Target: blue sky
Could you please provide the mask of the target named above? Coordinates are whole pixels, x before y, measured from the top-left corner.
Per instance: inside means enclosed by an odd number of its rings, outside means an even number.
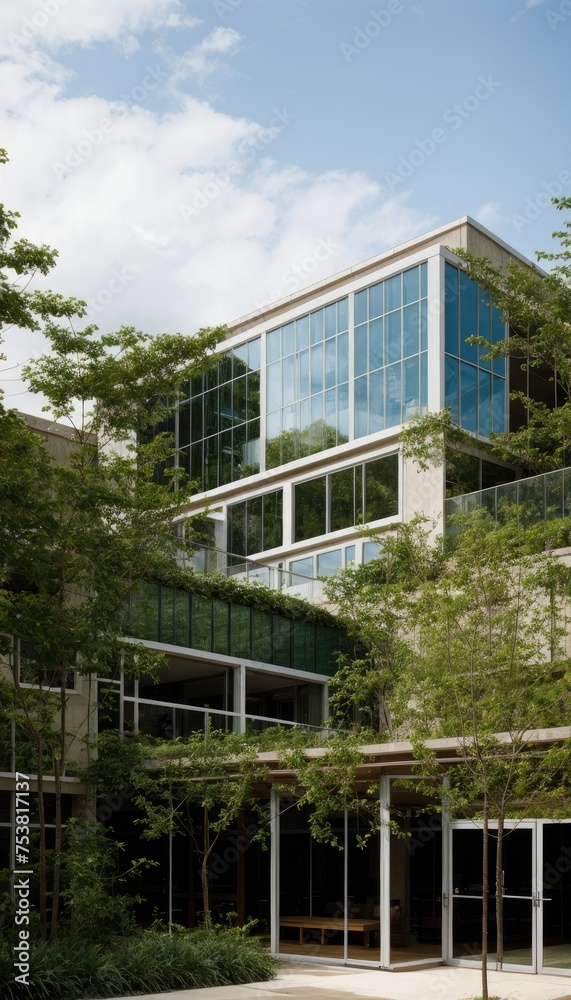
[[[571,195],[571,136],[568,125],[571,0],[379,0],[45,0],[21,0],[0,9],[0,141],[12,159],[1,175],[1,200],[22,213],[21,234],[59,248],[60,259],[49,285],[87,299],[91,317],[103,331],[127,323],[152,331],[186,331],[230,320],[293,290],[288,276],[294,270],[305,285],[458,216],[470,214],[529,257],[548,244],[561,216],[548,204],[549,192]],[[43,348],[38,338],[5,333],[7,403],[37,411],[18,379],[17,365]]]

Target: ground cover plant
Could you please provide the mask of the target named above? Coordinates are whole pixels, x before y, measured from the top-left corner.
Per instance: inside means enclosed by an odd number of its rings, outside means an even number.
[[[170,934],[163,930],[148,930],[132,937],[105,943],[92,942],[79,935],[62,936],[56,943],[40,942],[30,952],[30,987],[14,983],[12,943],[4,940],[0,946],[0,997],[4,1000],[19,1000],[26,997],[35,1000],[102,1000],[106,998],[250,983],[274,978],[277,963],[255,938],[249,938],[241,929],[221,927],[208,931],[176,929]]]

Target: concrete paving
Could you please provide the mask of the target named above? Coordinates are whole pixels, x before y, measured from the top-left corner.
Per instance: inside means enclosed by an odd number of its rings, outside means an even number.
[[[481,996],[481,975],[478,969],[438,967],[410,972],[392,972],[344,967],[290,963],[281,965],[278,976],[272,981],[239,986],[228,986],[209,989],[187,990],[135,998],[117,998],[117,1000],[288,1000],[369,1000],[464,1000]],[[496,996],[504,1000],[571,1000],[571,977],[498,972],[489,971],[489,997]]]

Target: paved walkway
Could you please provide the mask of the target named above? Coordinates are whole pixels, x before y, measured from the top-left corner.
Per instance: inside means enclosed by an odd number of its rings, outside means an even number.
[[[379,1000],[467,1000],[480,995],[480,972],[476,969],[441,967],[412,972],[390,972],[342,967],[291,963],[282,965],[276,980],[242,986],[231,986],[157,994],[143,998],[129,998],[129,1000],[289,1000],[364,1000],[368,998]],[[571,1000],[571,977],[498,973],[489,971],[489,996],[497,996],[504,1000]]]

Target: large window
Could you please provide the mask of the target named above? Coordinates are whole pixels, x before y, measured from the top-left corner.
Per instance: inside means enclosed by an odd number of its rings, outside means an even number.
[[[355,294],[355,348],[354,352],[355,372],[354,396],[355,404],[355,437],[361,437],[399,424],[427,410],[427,357],[428,339],[427,316],[427,264],[423,263]]]
[[[222,355],[214,367],[187,386],[189,399],[181,402],[177,416],[177,446],[179,450],[179,462],[199,485],[200,490],[211,489],[259,472],[260,464],[260,337]]]
[[[249,499],[240,503],[230,505],[228,509],[228,551],[236,555],[247,556],[280,546],[283,541],[282,523],[283,519],[283,491],[279,490]]]
[[[344,298],[269,332],[266,337],[267,363],[267,422],[266,467],[272,468],[347,441],[349,432],[349,396],[348,299]]]
[[[309,480],[294,486],[294,541],[300,541],[362,523],[367,523],[396,515],[398,511],[398,456],[395,454]]]
[[[454,421],[463,429],[489,437],[491,432],[503,432],[506,428],[507,397],[506,392],[506,362],[503,357],[485,361],[486,349],[466,342],[469,337],[482,336],[490,343],[497,343],[505,338],[505,328],[499,309],[492,304],[489,293],[463,271],[446,262],[445,274],[445,405],[450,408]]]

